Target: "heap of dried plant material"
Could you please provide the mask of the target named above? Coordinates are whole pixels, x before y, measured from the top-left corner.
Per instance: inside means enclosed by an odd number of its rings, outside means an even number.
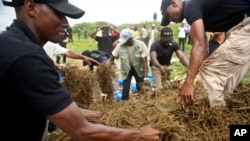
[[[115,85],[117,77],[114,65],[113,65],[110,63],[104,63],[100,64],[97,68],[95,72],[96,77],[102,92],[103,93],[107,94],[107,97],[109,101],[114,101],[114,96],[113,96],[115,89],[114,85]]]
[[[88,105],[92,102],[93,86],[95,78],[95,74],[91,71],[85,68],[80,68],[77,66],[66,65],[64,69],[65,75],[64,79],[63,79],[62,83],[67,89],[70,93],[73,100],[81,106],[86,107],[83,105]]]
[[[209,105],[206,92],[203,88],[202,84],[199,80],[195,84],[195,98],[196,102],[192,105],[184,107],[180,105],[179,90],[181,80],[171,81],[169,88],[159,91],[154,91],[149,88],[148,84],[141,84],[141,92],[127,101],[113,102],[106,102],[100,103],[92,102],[88,107],[88,109],[102,111],[104,112],[104,116],[97,122],[102,124],[114,127],[130,129],[138,129],[147,125],[154,125],[157,129],[165,131],[160,140],[163,141],[229,141],[229,125],[234,124],[250,124],[250,93],[249,85],[241,84],[236,88],[235,92],[231,95],[231,99],[227,101],[227,107],[219,107],[211,108]],[[57,141],[61,140],[68,141],[73,140],[63,133],[50,138],[51,141]],[[77,105],[82,105],[79,100]],[[73,81],[68,79],[65,81]]]

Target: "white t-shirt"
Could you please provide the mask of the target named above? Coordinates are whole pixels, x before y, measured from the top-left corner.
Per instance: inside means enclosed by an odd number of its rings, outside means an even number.
[[[179,30],[178,34],[178,38],[185,38],[186,34],[185,28],[183,27],[179,27],[178,30]]]
[[[49,57],[53,60],[53,56],[64,54],[69,50],[65,48],[60,46],[58,43],[54,43],[49,41],[43,46],[43,48]]]

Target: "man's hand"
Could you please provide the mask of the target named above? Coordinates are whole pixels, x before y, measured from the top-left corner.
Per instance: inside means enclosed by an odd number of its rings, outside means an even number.
[[[85,61],[89,64],[87,65],[91,65],[93,63],[99,65],[100,63],[92,58],[85,56],[84,57],[84,61]]]
[[[86,119],[90,122],[94,122],[99,120],[103,115],[103,112],[99,111],[94,111],[83,109],[81,109],[82,113]]]
[[[149,86],[150,86],[150,82],[149,82],[148,78],[144,78],[144,84],[148,85]]]
[[[180,90],[179,96],[180,94],[181,98],[181,105],[187,105],[191,104],[195,101],[194,98],[194,86],[192,82],[188,82],[188,80],[186,79]]]
[[[65,65],[63,64],[55,64],[56,67],[60,72],[61,73],[64,75],[65,75],[65,70],[64,72]]]
[[[164,66],[160,66],[159,69],[162,75],[163,73],[164,75],[165,69],[165,67]]]
[[[148,125],[148,126],[143,127],[139,130],[141,130],[141,132],[139,136],[139,141],[158,141],[160,138],[160,136],[163,132],[154,128],[152,125]]]

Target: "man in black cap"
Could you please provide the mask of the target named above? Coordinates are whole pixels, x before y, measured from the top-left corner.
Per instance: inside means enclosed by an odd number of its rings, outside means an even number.
[[[153,82],[156,90],[160,90],[162,89],[164,85],[162,84],[167,84],[167,82],[162,82],[162,77],[164,73],[169,74],[166,72],[172,70],[168,67],[171,65],[171,61],[174,51],[181,62],[184,66],[188,67],[188,61],[177,43],[173,40],[172,33],[172,29],[168,27],[163,27],[165,28],[161,29],[160,35],[160,39],[155,41],[151,46],[150,51],[150,64],[152,72],[153,78]]]
[[[180,0],[162,0],[161,9],[163,15],[162,22],[162,26],[168,25],[170,21],[175,22],[182,22],[184,17],[191,27],[192,50],[191,51],[190,62],[185,81],[180,91],[182,102],[182,104],[190,104],[194,102],[194,80],[198,72],[198,70],[204,85],[208,92],[208,96],[211,107],[218,106],[226,106],[225,98],[229,96],[228,94],[233,92],[234,89],[240,82],[250,66],[250,39],[250,0],[190,0],[186,1]],[[208,43],[205,32],[227,32],[225,42],[208,57]]]
[[[65,16],[72,18],[80,18],[85,12],[67,2],[69,0],[2,0],[4,5],[15,7],[16,18],[9,30],[0,34],[0,90],[5,93],[1,95],[1,122],[0,131],[1,140],[26,140],[37,141],[46,140],[47,131],[45,133],[47,120],[52,122],[63,131],[69,135],[75,140],[96,141],[113,141],[117,140],[136,141],[140,140],[149,141],[159,140],[160,131],[150,127],[145,127],[144,130],[129,130],[114,128],[97,124],[93,124],[89,122],[98,119],[102,114],[102,112],[85,110],[80,108],[72,99],[69,93],[62,84],[59,83],[59,78],[53,62],[46,54],[42,47],[48,41],[58,43],[63,36],[65,28],[69,26],[68,22]],[[13,136],[13,130],[15,133]]]

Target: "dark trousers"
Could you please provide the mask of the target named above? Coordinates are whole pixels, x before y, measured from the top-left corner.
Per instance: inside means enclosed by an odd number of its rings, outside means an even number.
[[[123,79],[123,85],[122,96],[122,100],[128,100],[129,98],[129,93],[131,82],[132,77],[134,76],[134,77],[136,81],[136,86],[139,91],[140,91],[139,84],[144,81],[143,78],[144,77],[139,77],[136,72],[134,68],[132,66],[127,77],[124,81]]]
[[[146,45],[147,46],[148,46],[148,42],[149,42],[148,38],[142,38],[142,40]]]
[[[59,64],[60,64],[60,62],[61,56],[59,55],[57,55],[56,58],[56,63]],[[63,63],[66,64],[66,55],[64,55],[62,56],[63,58]]]
[[[182,51],[185,51],[185,38],[179,38],[179,45],[182,49]]]

